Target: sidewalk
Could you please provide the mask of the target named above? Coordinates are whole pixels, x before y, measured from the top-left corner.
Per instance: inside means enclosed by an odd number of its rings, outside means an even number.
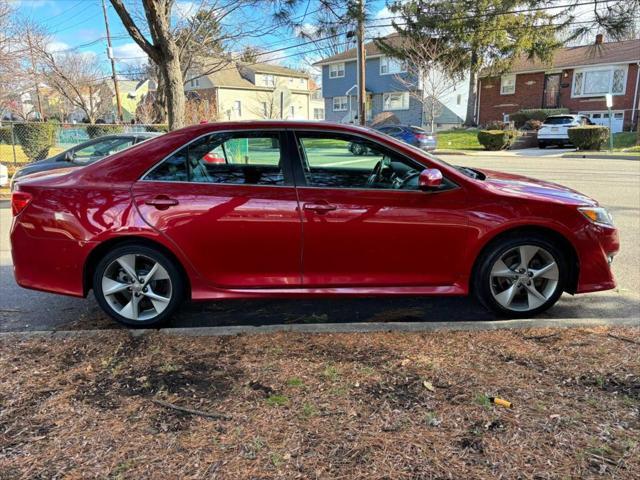
[[[606,151],[596,152],[579,152],[573,149],[563,149],[553,148],[549,149],[525,148],[525,149],[493,151],[481,150],[451,150],[445,149],[439,150],[435,150],[434,155],[450,155],[500,158],[521,157],[560,158],[610,159],[625,160],[640,160],[640,153],[634,152],[611,152]]]

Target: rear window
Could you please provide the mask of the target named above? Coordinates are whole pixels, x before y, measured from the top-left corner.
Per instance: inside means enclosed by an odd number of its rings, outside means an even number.
[[[568,116],[564,117],[551,117],[547,118],[544,122],[545,125],[564,125],[573,123],[575,121],[574,117]]]
[[[419,133],[428,134],[431,133],[424,129],[419,127],[411,126],[410,129],[413,133]]]

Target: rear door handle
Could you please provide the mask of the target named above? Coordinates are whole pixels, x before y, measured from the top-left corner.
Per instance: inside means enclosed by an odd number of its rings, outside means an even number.
[[[179,204],[178,200],[171,198],[167,196],[158,196],[151,199],[146,200],[144,204],[152,206],[160,210],[163,210],[168,208]]]
[[[326,203],[305,203],[302,208],[306,211],[313,211],[317,213],[321,214],[336,210],[337,206]]]

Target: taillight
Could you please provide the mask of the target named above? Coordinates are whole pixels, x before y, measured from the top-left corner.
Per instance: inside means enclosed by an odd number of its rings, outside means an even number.
[[[32,199],[32,195],[26,192],[14,191],[11,196],[11,203],[13,216],[16,216],[28,206]]]
[[[432,135],[424,134],[416,134],[416,138],[419,140],[432,140],[433,138],[433,136]]]

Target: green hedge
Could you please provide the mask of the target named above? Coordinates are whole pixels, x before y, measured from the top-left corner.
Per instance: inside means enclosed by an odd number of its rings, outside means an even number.
[[[124,125],[100,124],[93,124],[86,127],[87,133],[91,139],[111,134],[116,134],[124,132]]]
[[[603,144],[605,144],[609,138],[609,129],[603,126],[589,125],[590,126],[573,127],[568,129],[568,134],[570,142],[579,150],[600,150]]]
[[[49,150],[54,143],[58,125],[51,123],[26,123],[15,125],[14,132],[25,154],[30,161],[35,161],[47,158]]]
[[[555,109],[523,109],[515,113],[509,115],[510,121],[513,121],[516,128],[521,128],[529,120],[535,120],[543,122],[548,116],[562,114],[569,114],[569,108],[557,108]]]
[[[165,133],[169,131],[169,129],[168,124],[158,124],[154,125],[147,125],[146,127],[146,131],[149,132],[161,132]]]
[[[512,144],[515,137],[515,132],[510,130],[482,130],[478,132],[478,140],[481,145],[483,145],[486,150],[494,151],[506,149]]]
[[[7,126],[5,127],[0,127],[0,143],[11,144],[12,144],[11,126]]]

